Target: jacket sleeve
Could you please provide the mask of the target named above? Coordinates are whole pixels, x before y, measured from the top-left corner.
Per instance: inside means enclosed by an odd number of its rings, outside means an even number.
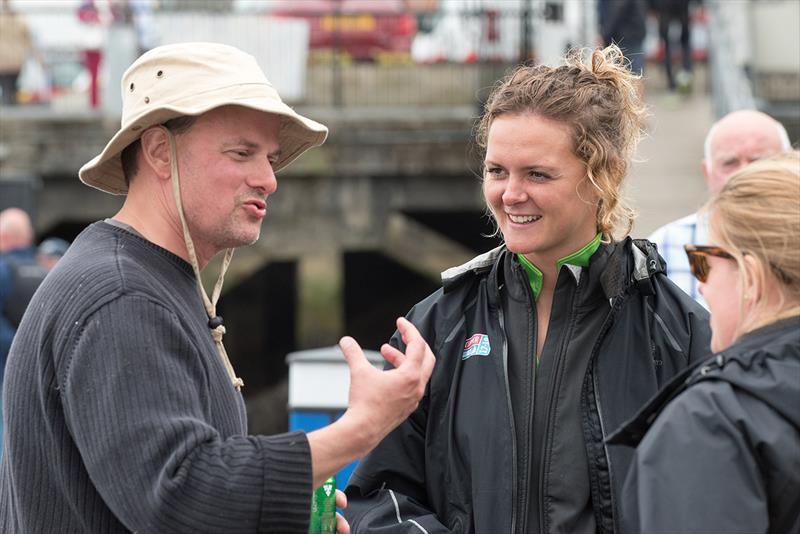
[[[676,350],[666,351],[672,353],[678,352],[684,355],[685,361],[677,367],[680,369],[706,359],[712,355],[710,348],[711,334],[708,311],[686,294],[671,280],[663,274],[657,274],[658,279],[656,284],[657,290],[654,313],[658,328],[660,344]]]
[[[209,388],[209,375],[193,339],[173,312],[142,296],[127,295],[114,299],[89,315],[78,332],[72,350],[59,363],[59,385],[65,418],[81,459],[103,501],[129,530],[142,533],[197,532],[262,532],[303,533],[307,532],[311,494],[311,461],[307,439],[301,432],[270,436],[248,436],[231,432],[223,436],[210,419],[209,395],[220,390]]]
[[[351,477],[346,489],[348,504],[345,514],[353,534],[376,532],[389,534],[416,533],[442,534],[452,532],[443,525],[429,507],[425,482],[424,437],[414,428],[414,424],[408,419],[393,432],[371,453],[362,461]]]
[[[623,490],[623,518],[626,532],[659,533],[669,532],[694,533],[721,532],[766,532],[769,525],[767,504],[763,478],[749,438],[743,430],[748,416],[728,383],[704,381],[688,389],[665,408],[637,448]]]
[[[426,481],[426,437],[427,413],[430,397],[430,383],[418,408],[362,460],[352,475],[345,490],[348,498],[348,506],[345,513],[353,534],[375,532],[388,534],[417,533],[442,534],[452,532],[442,524],[433,511]],[[433,296],[416,306],[407,317],[420,331],[433,349],[434,345],[432,322],[433,314],[428,305]],[[405,346],[396,331],[389,343],[403,350]]]

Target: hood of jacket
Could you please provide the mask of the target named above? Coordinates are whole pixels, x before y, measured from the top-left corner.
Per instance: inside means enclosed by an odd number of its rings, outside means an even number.
[[[704,367],[699,368],[695,381],[706,380],[723,380],[763,402],[780,414],[796,428],[800,429],[800,411],[797,404],[800,397],[800,316],[794,316],[768,325],[746,334],[730,347],[720,353],[713,360],[714,364],[703,374]]]
[[[738,390],[742,391],[768,405],[796,428],[800,429],[800,412],[797,408],[797,402],[800,397],[800,317],[790,317],[765,326],[744,335],[729,347],[708,359],[686,369],[675,377],[633,417],[610,435],[606,441],[610,444],[637,446],[646,432],[669,402],[693,384],[706,380],[720,380],[728,382]]]

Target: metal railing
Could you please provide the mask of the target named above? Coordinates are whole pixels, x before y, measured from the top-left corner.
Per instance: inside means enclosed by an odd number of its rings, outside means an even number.
[[[756,103],[747,70],[750,53],[750,39],[747,21],[747,3],[722,0],[712,0],[708,5],[711,15],[709,34],[711,48],[709,59],[711,68],[712,96],[715,115],[720,117],[736,109],[755,108]]]
[[[267,13],[230,13],[194,11],[155,11],[143,19],[127,15],[95,26],[79,21],[75,10],[51,10],[26,13],[41,45],[32,66],[23,73],[20,100],[75,111],[85,110],[89,106],[90,76],[85,63],[85,48],[99,49],[103,55],[97,82],[105,102],[113,99],[121,72],[143,48],[168,42],[206,40],[230,43],[254,54],[282,95],[293,105],[344,107],[394,107],[477,106],[489,88],[509,67],[528,59],[559,55],[569,45],[581,44],[575,29],[564,24],[562,10],[551,9],[557,2],[519,1],[517,8],[499,10],[477,9],[455,13],[392,14],[368,13],[318,13],[292,17]],[[371,39],[381,43],[365,55],[363,46]],[[274,39],[276,31],[293,25],[285,38]],[[100,108],[113,114],[115,107],[106,109],[101,101]],[[397,31],[397,36],[373,35]],[[84,37],[90,34],[95,38],[91,44]],[[35,79],[35,88],[24,85]],[[311,45],[306,49],[298,39]],[[298,31],[296,24],[307,25]],[[323,36],[326,30],[336,35]],[[286,89],[287,80],[295,82]]]

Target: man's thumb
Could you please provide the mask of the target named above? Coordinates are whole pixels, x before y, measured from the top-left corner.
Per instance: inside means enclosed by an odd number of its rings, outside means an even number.
[[[339,346],[350,368],[355,369],[363,365],[367,361],[360,346],[353,337],[345,336],[340,339]]]

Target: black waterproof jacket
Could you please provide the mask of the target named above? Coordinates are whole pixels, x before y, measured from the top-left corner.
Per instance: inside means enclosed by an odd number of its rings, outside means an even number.
[[[661,260],[650,242],[628,240],[599,248],[574,284],[574,310],[567,314],[569,325],[558,361],[569,362],[581,357],[586,363],[571,391],[560,391],[561,379],[555,379],[551,399],[566,395],[579,398],[582,423],[576,439],[558,438],[557,402],[547,405],[548,437],[540,466],[536,466],[539,528],[525,528],[530,500],[524,497],[533,483],[524,475],[518,450],[510,390],[509,361],[520,356],[508,353],[516,347],[530,347],[536,322],[531,320],[533,302],[527,277],[514,254],[501,247],[443,273],[443,288],[416,305],[408,314],[436,354],[437,362],[427,390],[417,410],[363,460],[349,481],[347,517],[353,533],[376,532],[519,534],[535,531],[550,533],[568,504],[560,497],[570,493],[561,476],[564,456],[575,458],[575,448],[588,465],[591,504],[598,532],[619,532],[618,500],[632,451],[623,447],[608,447],[604,442],[606,434],[628,419],[672,377],[693,362],[710,356],[707,313],[666,278]],[[580,318],[602,313],[601,325],[589,340]],[[557,290],[569,280],[565,265],[559,275]],[[593,295],[582,295],[582,287],[594,278]],[[403,346],[396,333],[391,344]],[[522,328],[510,328],[511,323],[529,325]]]
[[[638,446],[624,487],[623,518],[631,531],[649,533],[699,533],[800,534],[800,318],[795,317],[777,322],[747,334],[727,349],[677,377],[627,425],[610,437],[610,441]]]

